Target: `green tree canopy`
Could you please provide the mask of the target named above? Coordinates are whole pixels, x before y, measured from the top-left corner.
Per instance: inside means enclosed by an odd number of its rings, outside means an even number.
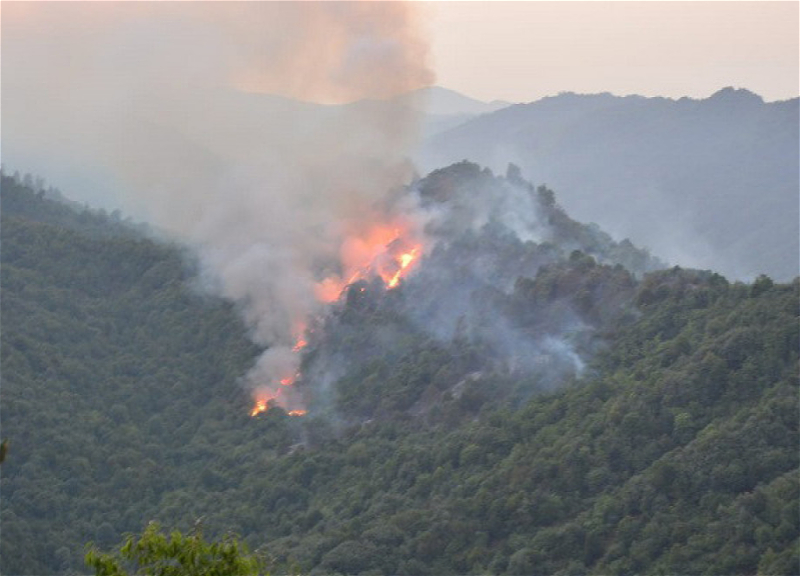
[[[127,576],[131,575],[152,576],[252,576],[264,573],[265,561],[257,555],[249,553],[246,546],[233,536],[227,536],[217,542],[206,542],[199,529],[187,535],[175,530],[169,534],[163,533],[159,525],[153,522],[149,524],[141,535],[129,535],[119,551],[106,554],[91,546],[85,557],[86,564],[95,570],[96,576]]]

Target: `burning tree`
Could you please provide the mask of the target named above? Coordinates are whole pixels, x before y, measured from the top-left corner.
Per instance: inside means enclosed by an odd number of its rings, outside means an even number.
[[[369,225],[363,230],[354,232],[345,239],[340,248],[340,255],[342,267],[340,273],[328,275],[316,285],[315,294],[320,305],[324,306],[340,301],[348,288],[364,280],[379,278],[386,290],[397,288],[402,280],[412,271],[422,255],[423,246],[410,223],[397,218]],[[255,386],[253,393],[254,404],[249,413],[254,417],[269,410],[272,406],[281,406],[290,416],[301,416],[306,414],[303,401],[294,387],[300,376],[298,368],[299,356],[308,343],[310,336],[307,332],[308,318],[297,321],[293,345],[275,347],[272,351],[268,350],[260,360],[265,368],[263,372],[272,376],[271,381]]]

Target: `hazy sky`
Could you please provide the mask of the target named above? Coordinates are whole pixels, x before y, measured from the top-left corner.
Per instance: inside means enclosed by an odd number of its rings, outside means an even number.
[[[432,60],[438,84],[483,100],[529,101],[564,90],[585,93],[608,91],[617,94],[705,97],[728,85],[754,90],[768,100],[798,97],[798,6],[798,1],[772,2],[757,1],[627,2],[544,2],[536,1],[502,2],[432,2],[427,17],[430,32]]]
[[[564,91],[587,93],[607,91],[617,94],[705,97],[728,85],[750,89],[770,100],[798,97],[800,2],[789,1],[481,1],[415,2],[420,37],[430,46],[428,63],[435,73],[437,84],[483,100],[529,101]],[[80,3],[84,12],[95,12],[89,3]]]

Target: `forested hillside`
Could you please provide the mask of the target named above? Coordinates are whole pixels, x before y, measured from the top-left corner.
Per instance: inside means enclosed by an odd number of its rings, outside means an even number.
[[[177,488],[184,489],[189,477],[181,474],[179,462],[201,463],[198,451],[218,441],[212,431],[216,420],[238,420],[246,432],[246,395],[234,383],[256,354],[230,304],[197,295],[187,282],[191,275],[178,247],[155,243],[105,214],[72,210],[2,176],[2,433],[11,445],[2,469],[2,573],[7,574],[52,574],[82,567],[83,542],[115,543],[124,531],[140,530],[158,508],[168,515],[172,507],[163,499]],[[193,437],[203,441],[191,449]]]
[[[57,203],[4,175],[2,181],[2,397],[2,435],[11,445],[2,469],[0,569],[4,574],[82,574],[83,545],[90,540],[106,549],[153,519],[185,531],[199,521],[210,538],[234,530],[254,549],[268,549],[279,570],[292,566],[314,574],[626,574],[635,573],[796,574],[798,570],[798,347],[799,283],[779,284],[764,276],[752,284],[732,283],[714,272],[674,269],[653,271],[658,261],[635,247],[570,219],[547,188],[527,185],[512,167],[502,179],[469,163],[433,172],[414,186],[422,202],[447,216],[430,223],[436,244],[415,275],[391,291],[380,280],[355,283],[314,325],[297,386],[308,398],[309,415],[292,418],[277,406],[251,419],[249,395],[239,382],[260,352],[248,339],[235,306],[201,292],[190,254],[178,246],[152,240],[121,219]],[[483,194],[500,211],[505,197],[528,198],[536,215],[519,230],[537,233],[524,239],[494,216],[477,228],[468,207]]]

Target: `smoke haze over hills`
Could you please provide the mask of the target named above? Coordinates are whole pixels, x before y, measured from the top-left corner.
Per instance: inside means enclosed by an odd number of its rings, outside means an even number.
[[[673,264],[715,269],[735,278],[750,278],[765,272],[784,280],[797,274],[797,101],[768,104],[747,91],[724,90],[704,101],[566,94],[525,105],[486,104],[434,87],[419,7],[412,4],[281,3],[158,5],[133,3],[100,5],[12,6],[3,18],[4,162],[37,168],[54,181],[93,180],[114,193],[118,204],[197,249],[214,290],[239,304],[257,343],[273,347],[259,362],[251,379],[259,382],[293,370],[292,348],[309,317],[320,309],[319,282],[345,274],[347,243],[386,217],[386,200],[415,175],[410,156],[424,172],[468,158],[502,173],[509,161],[517,163],[530,181],[552,185],[568,212],[583,221],[595,221],[618,238],[628,237]],[[506,205],[504,225],[539,218],[518,197],[500,197]],[[472,206],[482,224],[488,222],[491,206]],[[103,32],[85,35],[87,25]]]
[[[335,103],[392,97],[430,84],[433,77],[426,60],[427,43],[418,26],[419,6],[403,3],[67,3],[42,5],[19,4],[3,6],[3,152],[6,163],[41,166],[46,177],[59,181],[59,172],[96,179],[115,194],[120,205],[196,248],[221,294],[240,303],[257,343],[290,348],[300,323],[319,305],[313,289],[329,266],[336,268],[344,236],[370,224],[385,193],[411,177],[406,153],[417,135],[419,110],[410,106],[353,107],[313,106],[300,100]],[[255,90],[279,95],[262,97],[244,93]]]
[[[787,281],[798,274],[799,200],[798,99],[768,104],[751,92],[727,88],[704,100],[565,94],[511,107],[477,118],[427,139],[418,157],[421,166],[429,169],[466,158],[500,171],[510,162],[518,163],[527,179],[553,187],[567,211],[581,221],[594,221],[618,238],[627,237],[673,264],[718,270],[735,279],[751,279],[763,272]]]
[[[231,532],[276,558],[273,573],[344,574],[793,574],[798,562],[798,278],[784,285],[763,275],[751,284],[726,280],[766,272],[781,279],[797,274],[798,100],[766,104],[750,91],[725,89],[704,100],[564,94],[525,104],[483,103],[435,86],[422,3],[356,2],[3,3],[2,282],[3,435],[14,446],[2,467],[3,574],[80,574],[85,541],[106,548],[150,520],[216,537]],[[708,43],[709,26],[690,23],[672,3],[571,3],[568,11],[671,15],[671,24]],[[19,169],[44,177],[71,198],[121,210],[152,225],[138,225],[65,199]],[[668,28],[628,27],[655,48],[674,42]],[[610,37],[626,58],[629,38],[599,26],[581,39]],[[559,72],[557,49],[534,54],[550,71]],[[523,37],[544,40],[521,19],[510,23]],[[505,9],[562,4],[508,2]],[[610,68],[581,68],[602,77]],[[687,41],[678,52],[693,62]],[[564,21],[574,30],[587,20]]]

